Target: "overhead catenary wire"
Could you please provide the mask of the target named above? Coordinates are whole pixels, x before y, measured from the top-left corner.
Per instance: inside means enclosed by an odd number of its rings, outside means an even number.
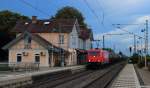
[[[138,23],[140,24],[111,24],[114,25],[119,25],[117,26],[124,25],[146,25],[144,24],[140,23],[142,24]]]
[[[139,35],[132,32],[126,30],[119,27],[117,27],[118,29],[128,33],[134,35],[138,37],[142,37],[140,38],[146,39],[144,37],[140,36]],[[116,24],[111,24],[114,26]],[[118,24],[117,23],[117,25],[118,25]]]
[[[114,24],[110,23],[113,25],[146,25],[144,23],[132,24]],[[100,0],[97,0],[98,3],[100,7],[103,12],[104,17],[105,17],[104,11],[103,7],[102,7],[100,2],[98,1]],[[134,33],[130,33],[128,30],[128,33],[132,34]],[[137,34],[134,35],[138,36]],[[108,22],[110,22],[109,20]],[[103,19],[104,19],[105,18],[103,18]],[[124,31],[125,31],[125,30],[124,29]],[[127,32],[127,31],[126,30],[126,32]],[[139,37],[140,37],[141,36],[139,36]]]
[[[106,17],[105,18],[105,13],[103,8],[100,2],[98,1],[100,0],[97,0],[97,4],[98,3],[100,7],[102,12],[103,12],[102,17],[102,22],[99,17],[96,13],[95,11],[91,6],[87,0],[83,0],[89,9],[94,15],[95,16],[97,21],[98,21],[99,25],[100,23],[104,29],[109,30],[104,24],[104,21]],[[111,23],[108,21],[111,25],[113,23]]]
[[[95,11],[90,5],[87,0],[84,0],[85,3],[89,9],[93,14],[96,18],[98,22],[98,23],[103,24],[102,20],[101,22],[99,16],[97,15]]]
[[[87,1],[88,0],[84,0],[86,5],[87,5],[87,6],[91,11],[97,19],[99,23],[99,18],[95,11],[94,10]]]
[[[101,5],[99,5],[101,8],[103,12],[103,14],[102,18],[103,18],[101,22],[99,18],[99,17],[94,10],[90,5],[87,0],[84,0],[86,4],[93,14],[94,14],[98,21],[99,22],[102,24],[103,24],[104,18],[105,14],[104,16],[104,11]],[[19,1],[32,8],[43,14],[47,16],[51,16],[49,14],[42,10],[34,6],[28,2],[24,0],[19,0]],[[138,24],[131,24],[134,25],[140,25]],[[126,25],[131,25],[129,24],[123,24]],[[97,0],[99,4],[101,3]],[[130,32],[129,32],[130,34],[134,34]],[[134,35],[139,36],[137,34]],[[121,29],[124,31],[126,30]],[[127,32],[129,31],[125,31]],[[119,25],[119,24],[118,23],[118,25]],[[121,23],[121,25],[122,25],[122,24]]]
[[[101,23],[103,26],[105,18],[105,13],[103,8],[100,2],[99,1],[99,0],[96,1],[98,2],[100,9],[101,7],[102,13],[102,19]]]
[[[118,28],[119,29],[128,33],[134,35],[134,38],[136,36],[140,38],[145,39],[144,37],[139,36],[139,35],[132,32],[130,32],[124,29]],[[87,5],[91,10],[93,13],[94,15],[95,13],[95,18],[96,16],[98,20],[99,18],[95,12],[90,6],[86,0],[84,0]],[[101,23],[105,29],[106,29],[105,25],[103,23],[105,14],[104,16],[104,12],[103,15],[102,23]],[[122,24],[123,25],[143,25],[141,24]],[[117,24],[117,25],[121,25],[121,24]],[[97,2],[100,4],[99,1]],[[102,5],[98,5],[100,6]],[[109,20],[108,22],[110,22]],[[103,10],[102,9],[102,11],[103,11]]]
[[[28,2],[24,0],[17,0],[24,4],[28,6],[37,11],[46,16],[50,16],[49,17],[51,16],[46,12],[40,9],[35,6],[34,6]]]

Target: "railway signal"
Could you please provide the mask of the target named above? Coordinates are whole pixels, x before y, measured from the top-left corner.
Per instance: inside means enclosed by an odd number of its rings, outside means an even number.
[[[132,51],[132,47],[129,47],[130,54]]]
[[[130,57],[131,57],[132,49],[131,45],[129,48],[130,53]]]

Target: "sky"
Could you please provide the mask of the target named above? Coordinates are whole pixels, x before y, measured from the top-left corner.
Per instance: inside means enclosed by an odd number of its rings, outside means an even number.
[[[20,14],[31,17],[32,15],[38,16],[39,19],[47,19],[56,14],[56,12],[60,9],[65,6],[71,6],[76,8],[82,13],[85,18],[85,21],[88,25],[88,27],[92,28],[94,34],[94,38],[102,40],[102,36],[105,35],[105,42],[105,46],[108,47],[113,48],[116,52],[121,51],[129,55],[129,47],[134,45],[133,44],[133,35],[129,34],[127,34],[127,32],[121,30],[126,30],[133,33],[143,37],[144,35],[145,34],[140,31],[145,28],[145,20],[149,20],[150,22],[150,4],[149,6],[150,0],[0,0],[0,11],[3,10],[9,10],[20,13]],[[141,46],[141,47],[138,44],[138,49],[144,46],[144,40],[140,40],[143,42],[140,42]],[[131,24],[129,25],[121,25],[119,29],[116,25],[111,25],[114,24]],[[121,33],[125,35],[106,35],[107,34],[118,34]],[[102,47],[102,41],[100,41],[100,46],[98,47]],[[30,5],[25,4],[25,2],[29,3]],[[139,24],[137,25],[130,25],[132,24]],[[96,45],[94,42],[94,46]],[[34,8],[30,7],[33,6]],[[138,37],[137,40],[138,42]]]

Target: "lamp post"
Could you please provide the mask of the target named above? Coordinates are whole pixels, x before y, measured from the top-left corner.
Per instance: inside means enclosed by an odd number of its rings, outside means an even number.
[[[50,59],[51,67],[55,66],[54,65],[54,64],[53,51],[54,49],[52,45],[51,50],[51,61]]]
[[[145,25],[146,25],[145,29],[140,32],[145,32],[145,47],[144,51],[145,55],[145,70],[147,67],[147,61],[148,49],[148,20],[147,19]]]
[[[147,62],[146,58],[147,60],[146,55],[147,52],[146,47],[146,30],[144,29],[142,29],[141,32],[144,32],[145,43],[144,52],[145,55],[144,56],[145,68],[148,66],[146,64]]]
[[[60,58],[60,63],[61,67],[64,67],[64,50],[62,48],[62,35],[61,30],[62,32],[61,28],[62,26],[60,22],[59,24],[59,46],[60,50],[59,48]]]
[[[136,35],[134,35],[134,54],[136,54]]]
[[[140,45],[139,44],[140,50],[139,48],[140,59],[140,63],[142,60],[142,37],[139,37]]]
[[[103,34],[103,50],[105,47],[105,36]]]

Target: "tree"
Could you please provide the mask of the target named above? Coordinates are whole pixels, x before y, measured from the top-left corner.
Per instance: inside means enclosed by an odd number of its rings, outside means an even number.
[[[13,12],[6,10],[2,11],[0,11],[0,53],[1,53],[0,56],[0,60],[1,62],[3,58],[4,61],[7,57],[5,56],[7,56],[7,52],[3,51],[1,48],[2,47],[12,40],[13,39],[15,38],[15,35],[10,32],[10,31],[15,25],[18,20],[25,20],[30,19],[26,16],[24,16],[18,13]]]
[[[136,53],[135,52],[131,58],[129,58],[133,61],[131,62],[135,64],[136,63],[138,63],[139,55]]]
[[[0,13],[0,32],[9,32],[15,25],[18,20],[23,20],[30,19],[26,16],[21,15],[18,13],[13,12],[6,10],[2,11]]]
[[[75,8],[69,6],[65,6],[67,7],[64,7],[57,11],[56,15],[51,18],[52,19],[72,19],[77,18],[80,25],[84,26],[82,27],[87,27],[86,23],[84,22],[84,18],[81,12],[80,12]]]

